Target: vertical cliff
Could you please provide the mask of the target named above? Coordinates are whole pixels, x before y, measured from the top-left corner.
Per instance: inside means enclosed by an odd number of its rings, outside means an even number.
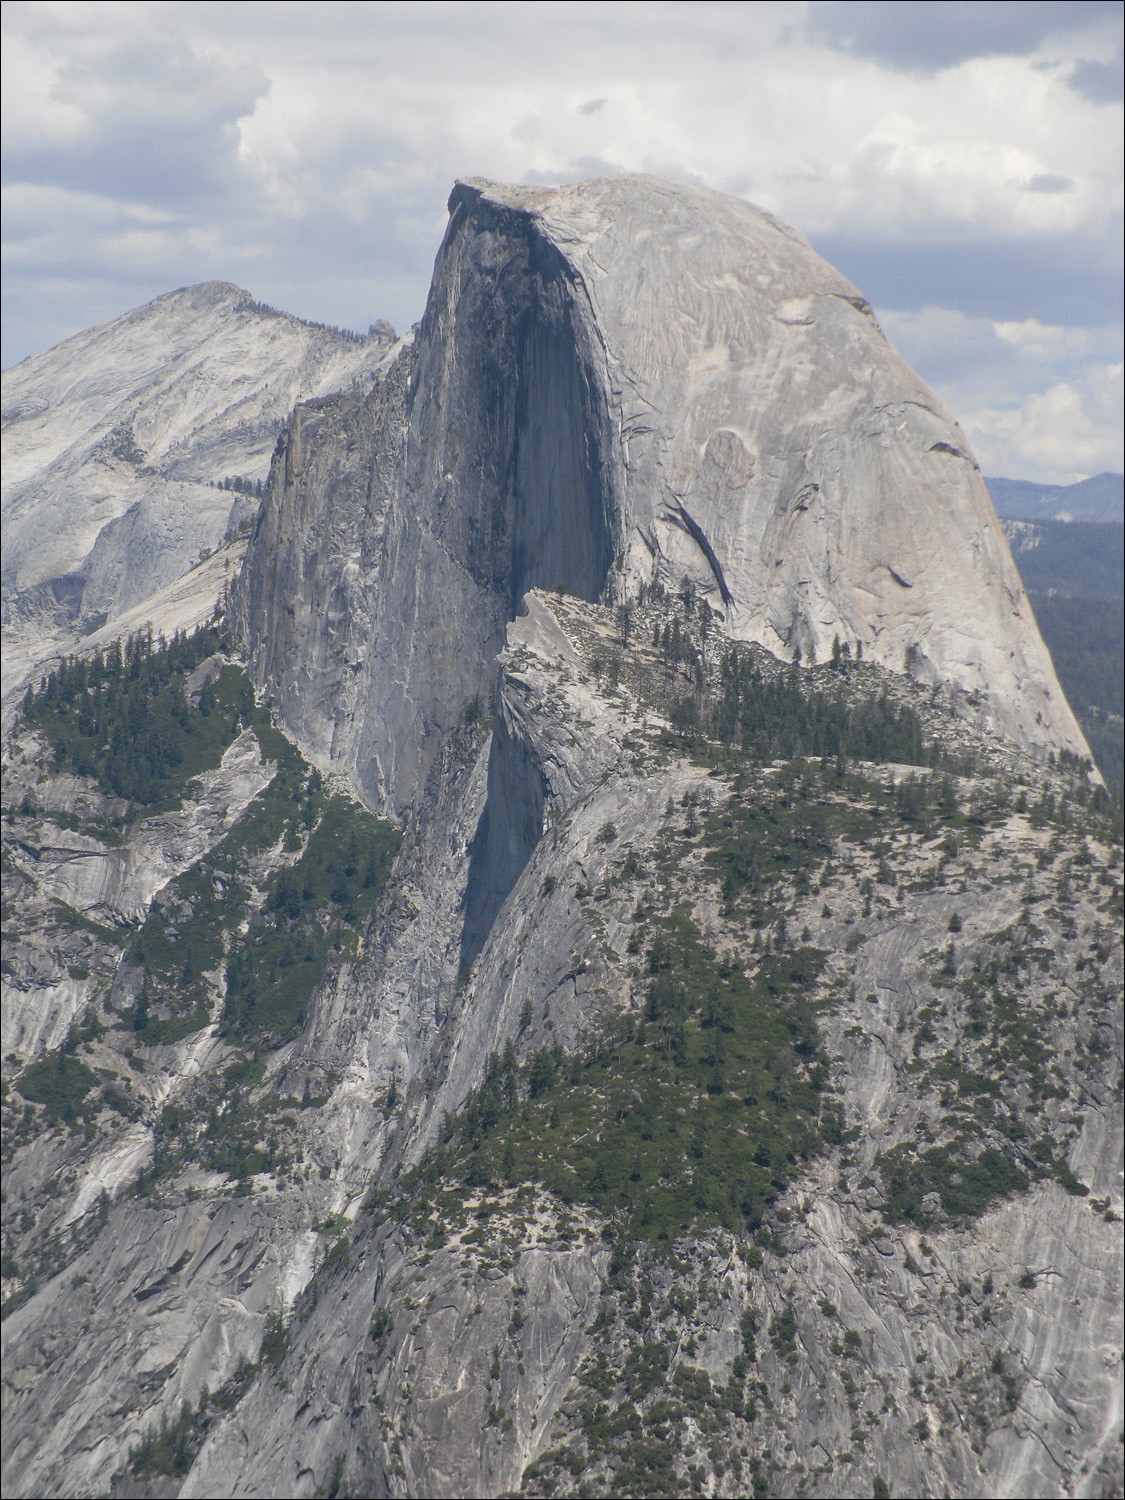
[[[784,659],[827,660],[835,640],[868,659],[963,695],[994,725],[1031,746],[1084,751],[1084,742],[1058,686],[976,465],[954,420],[887,343],[863,297],[787,226],[741,200],[648,178],[625,177],[552,190],[459,183],[416,344],[362,408],[298,408],[244,577],[242,619],[258,682],[284,703],[287,721],[321,753],[355,774],[371,799],[400,813],[417,800],[437,743],[487,681],[489,664],[528,587],[560,587],[587,599],[627,598],[654,578],[675,585],[686,575],[712,603],[731,639],[759,642]],[[349,687],[341,700],[338,641],[348,633]],[[328,523],[336,540],[326,551],[320,533]]]
[[[39,664],[151,599],[221,547],[254,516],[276,438],[296,401],[369,382],[398,344],[388,324],[373,328],[368,338],[306,322],[254,301],[249,293],[228,283],[210,282],[169,293],[25,361],[3,373],[3,598],[5,695]],[[204,594],[210,580],[195,579]]]
[[[1064,750],[1083,751],[957,426],[887,345],[862,299],[791,230],[745,203],[648,177],[549,190],[458,184],[423,323],[354,383],[298,402],[279,435],[224,633],[137,660],[70,666],[4,744],[4,1476],[11,1493],[46,1495],[582,1494],[1103,1496],[1119,1491],[1122,979],[1120,812]],[[142,689],[115,690],[131,672],[162,705],[186,756],[146,792],[114,785],[107,758]]]
[[[417,799],[440,737],[455,726],[466,702],[491,692],[492,662],[526,589],[557,586],[591,600],[602,596],[619,542],[609,421],[596,337],[577,307],[581,289],[564,257],[538,234],[526,215],[456,194],[427,309],[412,346],[362,405],[344,399],[297,408],[252,548],[240,592],[243,626],[258,682],[277,697],[288,721],[320,754],[348,767],[373,799],[399,812]],[[355,676],[341,695],[341,672]]]

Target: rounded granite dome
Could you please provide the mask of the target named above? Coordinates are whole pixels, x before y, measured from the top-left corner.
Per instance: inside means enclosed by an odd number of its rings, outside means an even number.
[[[699,186],[632,174],[548,189],[465,180],[450,195],[451,224],[437,274],[456,258],[461,296],[475,255],[498,234],[530,232],[562,260],[573,295],[573,319],[603,411],[609,440],[603,444],[609,523],[631,578],[688,575],[707,591],[733,638],[760,642],[779,655],[825,660],[835,639],[893,669],[951,685],[986,702],[996,726],[1030,745],[1086,749],[1052,667],[969,445],[950,412],[886,340],[865,297],[786,223],[749,203]]]

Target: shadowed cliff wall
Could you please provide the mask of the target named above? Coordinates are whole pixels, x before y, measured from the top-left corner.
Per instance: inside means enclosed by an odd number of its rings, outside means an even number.
[[[441,739],[458,721],[469,699],[492,696],[496,654],[528,588],[557,586],[589,600],[601,597],[615,555],[609,422],[586,321],[575,315],[576,279],[564,259],[525,215],[497,208],[467,190],[457,189],[425,316],[413,345],[362,402],[342,398],[328,409],[298,408],[274,465],[270,491],[239,587],[238,613],[258,686],[276,698],[286,722],[319,759],[351,768],[373,803],[399,815],[420,796]]]

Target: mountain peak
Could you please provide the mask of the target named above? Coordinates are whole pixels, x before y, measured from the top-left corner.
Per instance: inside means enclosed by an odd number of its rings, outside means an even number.
[[[13,1494],[242,1495],[1119,1494],[1120,1187],[1121,1135],[1105,1105],[1121,1079],[1120,809],[1067,750],[1082,751],[973,460],[953,419],[886,343],[862,295],[770,215],[694,187],[635,177],[547,189],[461,184],[416,337],[355,340],[241,305],[226,282],[186,289],[54,351],[10,383],[15,415],[5,434],[5,577],[21,643],[107,621],[25,696],[4,754],[4,1484]],[[156,584],[241,520],[247,532],[162,591]],[[207,575],[224,608],[203,629],[160,642],[162,624],[196,625]]]
[[[153,307],[165,304],[181,304],[194,309],[198,309],[230,303],[237,305],[254,302],[253,295],[245,289],[233,283],[221,280],[209,280],[176,289],[155,298],[145,306]]]
[[[3,374],[4,692],[50,654],[69,649],[85,632],[135,608],[193,568],[250,518],[255,507],[245,497],[267,477],[271,453],[295,403],[371,377],[396,351],[393,330],[366,341],[277,311],[230,282],[216,280],[174,290],[60,344]]]
[[[470,179],[456,185],[425,314],[394,407],[380,407],[383,428],[313,413],[292,430],[283,486],[273,490],[243,575],[242,592],[259,685],[278,698],[308,741],[355,772],[375,802],[404,810],[424,785],[438,735],[417,741],[416,720],[447,730],[488,681],[505,629],[528,589],[562,587],[583,598],[625,601],[649,584],[688,585],[711,605],[730,640],[762,645],[786,661],[825,662],[839,646],[962,698],[1004,735],[1040,750],[1084,751],[966,439],[949,412],[886,341],[864,296],[785,224],[738,198],[648,176],[621,176],[547,189]],[[433,655],[421,599],[442,598],[454,649]],[[341,564],[313,578],[302,559],[328,535]],[[351,566],[361,538],[368,564]]]

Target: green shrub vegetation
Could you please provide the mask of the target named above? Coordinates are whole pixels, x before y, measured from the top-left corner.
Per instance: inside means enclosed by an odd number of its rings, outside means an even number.
[[[239,1086],[236,1069],[227,1069],[221,1094],[213,1090],[199,1090],[190,1105],[165,1106],[156,1127],[156,1148],[150,1165],[137,1188],[145,1193],[161,1179],[172,1176],[184,1166],[192,1163],[243,1182],[257,1174],[277,1172],[287,1167],[290,1160],[276,1117],[280,1102],[274,1097],[254,1098],[252,1088]]]
[[[633,1235],[668,1245],[695,1224],[757,1228],[769,1204],[822,1143],[840,1137],[839,1111],[823,1094],[826,1071],[808,998],[824,956],[809,948],[767,956],[754,980],[711,950],[685,907],[655,920],[647,957],[644,1012],[608,1019],[575,1056],[544,1046],[522,1066],[512,1044],[489,1059],[484,1080],[457,1117],[448,1119],[441,1147],[404,1183],[402,1202],[414,1213],[429,1214],[427,1199],[441,1185],[458,1180],[471,1187],[539,1181],[564,1202],[586,1202],[627,1223]]]
[[[1091,598],[1041,593],[1031,596],[1036,619],[1049,650],[1062,687],[1084,731],[1095,760],[1111,791],[1120,799],[1125,793],[1125,730],[1123,726],[1123,661],[1125,657],[1125,616],[1121,599]]]
[[[943,1210],[950,1218],[963,1220],[979,1216],[1000,1199],[1022,1192],[1029,1186],[1030,1178],[1006,1154],[993,1147],[986,1147],[975,1157],[963,1153],[964,1139],[949,1146],[935,1146],[919,1153],[905,1144],[883,1154],[877,1161],[887,1200],[882,1213],[888,1221],[926,1223],[920,1207],[922,1198],[932,1191],[940,1196]]]
[[[387,1206],[425,1230],[441,1215],[441,1193],[539,1183],[563,1202],[593,1205],[630,1237],[668,1248],[684,1233],[707,1226],[753,1231],[782,1254],[786,1243],[771,1222],[770,1205],[813,1155],[844,1140],[840,1111],[830,1093],[812,999],[826,956],[786,931],[792,897],[809,894],[823,871],[862,856],[870,869],[868,915],[877,886],[896,884],[891,861],[906,837],[943,840],[944,857],[960,857],[1013,811],[1013,793],[993,775],[983,778],[968,756],[954,762],[925,742],[917,715],[861,681],[867,674],[843,653],[816,677],[762,663],[746,648],[726,648],[708,675],[690,633],[663,625],[655,637],[673,679],[695,653],[693,712],[664,734],[665,742],[729,778],[731,794],[710,810],[696,794],[684,798],[682,824],[673,810],[643,861],[649,889],[637,906],[628,952],[638,957],[639,1008],[600,1020],[575,1056],[549,1045],[521,1058],[514,1039],[489,1058],[483,1082],[445,1126],[440,1145],[392,1194]],[[959,1133],[953,1145],[888,1153],[882,1164],[893,1219],[919,1214],[922,1195],[936,1191],[949,1217],[968,1218],[1031,1182],[1002,1109],[994,1124],[996,1059],[984,1052],[972,1067],[919,1055],[936,1033],[921,1019],[915,1065],[931,1088],[947,1093]],[[755,933],[752,951],[725,957],[712,948],[675,892],[677,868],[697,845],[722,894],[727,916]],[[1014,989],[994,989],[995,1046],[1011,1050],[1020,1082],[1040,1080],[1046,1057],[1041,1020],[1020,1013]],[[1048,820],[1106,819],[1108,801],[1078,783],[1073,800],[1048,810]],[[918,774],[893,781],[857,763],[918,764]],[[958,987],[958,960],[952,946],[935,972],[936,984]],[[628,681],[642,696],[659,697],[650,674]],[[639,880],[642,871],[635,856],[617,879]],[[974,774],[973,791],[966,795],[954,775]],[[630,662],[621,660],[611,678],[629,679]]]
[[[266,1331],[263,1337],[259,1358],[262,1364],[274,1369],[280,1367],[288,1350],[288,1331],[284,1321],[278,1314],[272,1314],[267,1318]]]
[[[326,795],[318,776],[274,730],[270,746],[281,758],[276,777],[217,848],[169,887],[152,907],[126,958],[144,978],[132,1023],[142,1042],[171,1042],[208,1023],[216,973],[224,972],[226,996],[221,1015],[221,1032],[233,1038],[279,1044],[304,1026],[309,1000],[332,954],[363,927],[388,875],[400,838],[396,829],[345,797]],[[255,876],[255,860],[280,843],[295,849],[296,859],[264,878],[264,903]]]
[[[52,744],[56,765],[96,778],[105,791],[148,809],[172,806],[191,777],[216,766],[241,728],[252,727],[274,776],[215,849],[161,892],[136,936],[114,934],[56,902],[57,921],[128,946],[124,970],[134,976],[133,1030],[144,1044],[173,1043],[210,1022],[218,978],[226,980],[221,1030],[235,1039],[275,1044],[295,1034],[305,1022],[309,1000],[333,952],[349,952],[387,878],[400,839],[396,829],[343,796],[327,794],[319,775],[275,727],[240,670],[227,664],[189,697],[187,675],[227,644],[221,627],[214,625],[168,642],[140,634],[93,657],[68,660],[24,699],[23,715]]]
[[[982,769],[970,749],[951,750],[941,736],[926,736],[920,714],[900,689],[837,642],[830,662],[809,670],[780,663],[761,648],[725,642],[714,631],[709,608],[682,589],[675,602],[659,582],[645,589],[640,604],[651,623],[651,650],[611,648],[579,612],[567,613],[567,625],[586,649],[594,676],[624,686],[666,718],[669,726],[660,737],[665,749],[686,754],[726,774],[774,763],[810,760],[833,762],[842,781],[855,761],[925,766],[941,772],[928,809],[941,814],[936,787],[950,776],[979,775]],[[1081,823],[1116,842],[1121,836],[1121,809],[1116,777],[1109,761],[1112,798],[1077,781],[1065,806],[1053,807],[1049,822]],[[1112,709],[1091,710],[1087,733],[1120,737],[1120,723]],[[1085,764],[1064,752],[1059,762],[1062,769],[1080,778]],[[920,776],[911,794],[925,806],[927,798]],[[1008,809],[1006,805],[986,811],[978,826]],[[1121,652],[1113,636],[1108,653],[1116,665]]]
[[[589,1476],[577,1493],[591,1493],[597,1472],[606,1466],[612,1476],[612,1494],[627,1496],[698,1494],[703,1471],[698,1464],[685,1464],[702,1438],[714,1473],[720,1477],[729,1467],[735,1486],[742,1479],[743,1459],[737,1424],[755,1422],[759,1412],[754,1398],[747,1400],[747,1373],[755,1358],[753,1337],[756,1315],[748,1308],[742,1321],[751,1325],[748,1352],[735,1357],[728,1381],[717,1384],[708,1372],[676,1357],[676,1336],[647,1332],[673,1314],[678,1322],[695,1310],[696,1299],[676,1282],[669,1297],[658,1293],[648,1272],[652,1262],[644,1250],[633,1260],[622,1255],[619,1243],[604,1291],[593,1350],[578,1373],[580,1432],[568,1441],[545,1452],[523,1472],[522,1492],[540,1496],[575,1492],[575,1478]],[[738,1491],[765,1495],[769,1490],[761,1458],[748,1458],[749,1482]],[[607,1331],[614,1329],[615,1341],[612,1357],[606,1342]],[[679,1347],[689,1356],[696,1349],[690,1338]],[[755,1378],[748,1387],[764,1394],[766,1386]],[[678,1273],[690,1272],[689,1264],[673,1260]],[[615,1339],[626,1336],[626,1354]]]
[[[125,957],[141,983],[131,1024],[146,1044],[174,1042],[210,1021],[217,976],[224,975],[226,996],[220,1020],[224,1036],[276,1045],[303,1027],[310,998],[333,952],[344,951],[365,923],[386,880],[401,838],[396,829],[344,796],[327,794],[320,776],[272,724],[266,708],[251,708],[248,719],[275,774],[216,848],[159,894]],[[259,866],[279,847],[286,862],[263,875]]]
[[[358,929],[365,922],[386,879],[400,840],[396,829],[338,795],[325,799],[297,862],[270,878],[265,906],[245,937],[233,946],[226,965],[226,999],[221,1026],[225,1034],[242,1037],[263,1033],[283,1036],[304,1024],[309,999],[330,954],[345,929]]]
[[[718,684],[706,715],[711,736],[724,746],[737,744],[745,756],[756,762],[813,756],[837,760],[853,759],[910,764],[928,764],[932,753],[924,743],[920,720],[912,708],[895,706],[885,694],[863,701],[847,693],[842,679],[838,691],[807,691],[797,670],[764,673],[751,652],[727,647],[722,656]]]
[[[264,1084],[265,1064],[260,1056],[238,1049],[222,1072],[203,1073],[195,1082],[194,1088],[163,1108],[153,1122],[155,1146],[151,1162],[136,1184],[136,1191],[143,1196],[157,1191],[161,1183],[176,1177],[185,1167],[196,1166],[226,1175],[247,1192],[252,1177],[267,1172],[281,1179],[295,1168],[296,1110],[302,1106],[299,1098],[282,1096]],[[262,1349],[280,1347],[276,1339]],[[270,1324],[266,1332],[277,1332]],[[262,1359],[273,1357],[263,1351]]]
[[[36,689],[29,690],[23,704],[23,719],[41,731],[53,750],[56,767],[96,779],[105,792],[143,806],[172,804],[191,777],[215,766],[253,709],[253,695],[242,673],[225,666],[216,680],[201,690],[195,709],[185,694],[185,677],[202,662],[223,648],[226,638],[218,626],[208,626],[189,636],[178,634],[169,642],[138,634],[95,655],[69,658]]]
[[[880,840],[897,821],[893,801],[885,813],[881,791],[872,802],[873,786],[850,777],[839,789],[852,795],[832,800],[825,794],[836,790],[837,780],[833,773],[825,790],[815,772],[790,763],[784,770],[771,796],[732,796],[707,822],[708,863],[718,875],[726,905],[749,915],[753,926],[763,927],[780,917],[788,900],[784,880],[791,879],[799,895],[809,890],[812,874],[830,858],[837,838],[858,848],[869,840]],[[919,796],[928,795],[924,784],[919,784]]]
[[[21,1117],[14,1107],[16,1101],[4,1098],[4,1159],[8,1160],[16,1147],[33,1138],[42,1123],[72,1127],[84,1122],[92,1122],[103,1109],[111,1109],[124,1118],[139,1118],[141,1104],[115,1082],[97,1074],[74,1056],[79,1047],[100,1035],[102,1028],[95,1015],[83,1026],[72,1026],[62,1047],[27,1065],[14,1081],[14,1089],[22,1099],[40,1107],[41,1115],[27,1108]]]
[[[942,1145],[905,1143],[884,1154],[877,1163],[888,1200],[883,1212],[889,1220],[924,1222],[920,1201],[928,1193],[938,1193],[944,1213],[961,1221],[984,1212],[999,1199],[1025,1190],[1035,1178],[1053,1177],[1072,1194],[1088,1191],[1065,1164],[1066,1137],[1058,1139],[1035,1121],[1043,1100],[1066,1100],[1071,1091],[1060,1065],[1056,1027],[1061,1017],[1055,1003],[1027,983],[1034,976],[1050,970],[1058,955],[1038,941],[1043,935],[1030,920],[1022,920],[994,936],[978,964],[959,972],[952,946],[933,982],[957,991],[958,1033],[954,1049],[942,1052],[932,1023],[940,1006],[928,1006],[918,1013],[911,1070],[917,1074],[919,1086],[939,1094],[950,1139]],[[1109,993],[1090,980],[1088,1002],[1097,1011],[1109,1001]]]
[[[16,1086],[23,1098],[42,1106],[47,1123],[71,1124],[96,1112],[100,1103],[89,1099],[100,1086],[97,1075],[66,1050],[61,1049],[29,1065],[19,1076]]]
[[[142,1481],[163,1476],[182,1478],[189,1470],[213,1425],[236,1407],[258,1372],[258,1366],[244,1358],[228,1381],[212,1395],[204,1386],[197,1405],[185,1400],[173,1421],[163,1416],[158,1426],[149,1430],[136,1447],[130,1449],[129,1467],[135,1478]]]

